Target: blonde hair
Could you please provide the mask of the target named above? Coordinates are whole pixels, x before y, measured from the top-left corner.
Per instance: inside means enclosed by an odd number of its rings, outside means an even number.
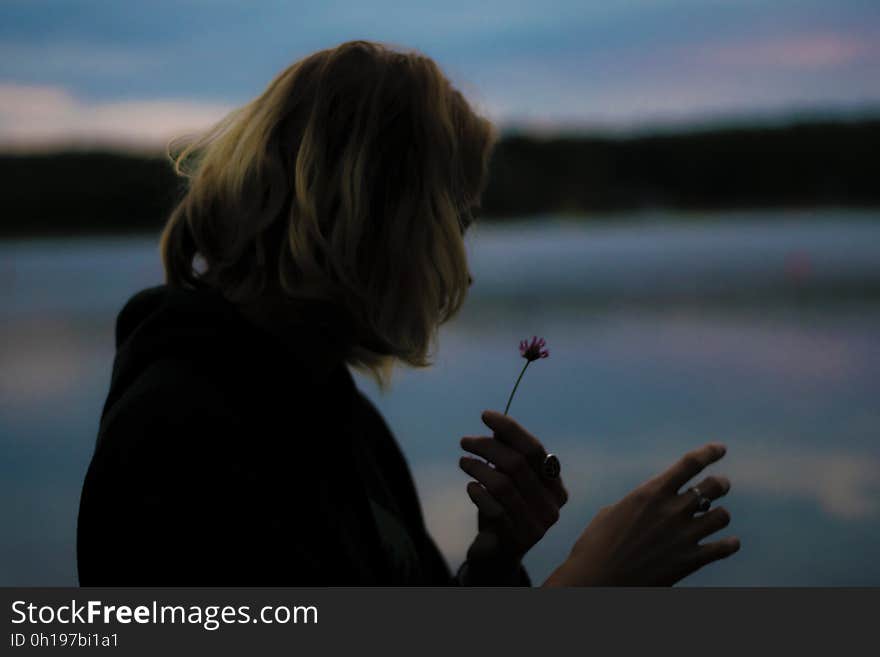
[[[168,286],[190,287],[204,282],[220,288],[229,300],[243,303],[274,294],[288,300],[322,300],[342,310],[355,331],[345,356],[348,364],[371,373],[384,388],[395,359],[416,367],[427,366],[438,327],[458,312],[470,283],[463,234],[485,186],[489,156],[497,135],[490,121],[476,114],[431,59],[414,51],[401,51],[369,41],[353,41],[309,55],[281,72],[257,98],[230,113],[204,134],[188,142],[176,156],[168,148],[176,173],[189,179],[186,193],[171,214],[161,236],[160,247]],[[195,258],[202,258],[205,271],[195,271]]]

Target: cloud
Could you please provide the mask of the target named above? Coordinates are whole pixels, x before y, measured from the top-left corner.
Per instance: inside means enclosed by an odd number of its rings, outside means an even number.
[[[0,146],[6,150],[33,150],[61,143],[78,145],[117,144],[136,147],[161,148],[173,137],[205,129],[232,109],[231,105],[179,99],[136,100],[104,102],[81,100],[61,86],[0,83]]]
[[[27,407],[46,409],[48,405],[58,403],[73,394],[76,388],[89,373],[88,353],[77,346],[75,330],[62,319],[40,318],[21,322],[12,330],[5,329],[0,333],[4,346],[0,351],[3,366],[0,370],[0,409],[5,414]],[[14,344],[15,348],[5,347]]]
[[[728,440],[729,455],[714,469],[730,477],[733,489],[738,493],[777,500],[803,501],[814,504],[829,516],[853,520],[866,518],[880,513],[880,459],[856,452],[839,449],[825,449],[803,445],[765,444],[737,445]],[[573,499],[588,497],[598,489],[615,481],[628,480],[634,485],[671,465],[669,454],[645,451],[634,454],[618,454],[592,448],[567,449],[560,457],[565,458],[569,475],[566,480]],[[602,500],[602,505],[613,500]]]
[[[85,75],[110,79],[129,80],[136,75],[140,76],[161,71],[164,64],[160,53],[145,51],[119,45],[93,44],[59,41],[29,43],[2,41],[0,45],[0,70],[5,74],[12,74],[17,78],[27,77],[66,76]]]
[[[811,33],[792,36],[714,46],[709,49],[709,60],[718,65],[748,68],[765,67],[823,70],[835,68],[861,60],[876,57],[880,52],[875,40],[851,34],[819,33]]]
[[[738,488],[749,493],[788,499],[801,499],[814,502],[827,514],[838,518],[856,520],[876,515],[880,508],[880,460],[865,455],[831,450],[827,451],[799,448],[790,452],[766,448],[752,448],[739,455],[732,455],[727,469]]]

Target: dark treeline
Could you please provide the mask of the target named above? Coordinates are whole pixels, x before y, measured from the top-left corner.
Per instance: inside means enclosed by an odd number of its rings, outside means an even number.
[[[614,139],[598,137],[539,139],[512,136],[499,143],[493,165],[492,179],[484,197],[488,213],[499,216],[548,212],[602,212],[656,208],[700,210],[818,206],[874,206],[880,204],[877,158],[880,151],[880,120],[856,122],[823,122],[772,128],[744,128]]]
[[[490,181],[483,198],[483,217],[494,219],[546,213],[591,214],[661,208],[687,210],[821,206],[880,206],[876,159],[880,149],[880,119],[856,122],[816,122],[785,127],[741,128],[635,137],[565,136],[545,138],[509,134],[500,141],[493,156]],[[0,196],[3,206],[2,232],[5,236],[158,230],[186,186],[163,157],[130,156],[121,153],[72,151],[52,154],[0,155]]]
[[[107,152],[72,152],[25,155],[0,155],[0,202],[3,208],[2,234],[6,236],[73,235],[88,233],[117,233],[155,231],[160,229],[176,201],[185,190],[185,181],[176,176],[169,161],[161,157],[138,156]]]

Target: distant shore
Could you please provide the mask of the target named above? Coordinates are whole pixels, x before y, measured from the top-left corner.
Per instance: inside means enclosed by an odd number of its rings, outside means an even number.
[[[776,127],[741,127],[626,137],[606,135],[558,135],[554,137],[507,134],[500,141],[494,153],[489,184],[483,198],[482,219],[495,221],[548,214],[578,215],[587,220],[649,210],[689,211],[696,213],[755,208],[795,209],[809,207],[880,208],[880,188],[876,155],[880,150],[880,119],[850,121],[816,121]],[[157,232],[185,190],[185,181],[177,177],[163,154],[153,156],[104,151],[60,151],[35,154],[0,154],[0,201],[4,210],[0,237],[57,236]]]

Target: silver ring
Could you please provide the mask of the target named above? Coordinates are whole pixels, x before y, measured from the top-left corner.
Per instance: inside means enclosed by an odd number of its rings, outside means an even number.
[[[688,489],[696,495],[697,499],[697,511],[701,512],[705,512],[710,508],[711,504],[711,500],[707,497],[702,494],[698,487],[695,486]]]
[[[551,453],[548,453],[542,462],[541,473],[545,478],[553,480],[559,477],[561,469],[561,464],[557,456]]]

